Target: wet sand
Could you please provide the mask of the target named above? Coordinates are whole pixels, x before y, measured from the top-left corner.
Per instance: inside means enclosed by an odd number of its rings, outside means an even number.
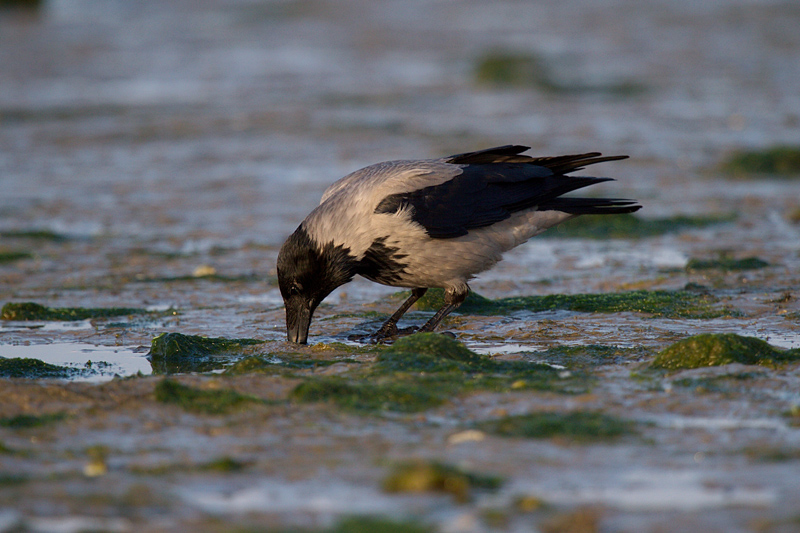
[[[800,8],[789,2],[661,2],[463,3],[271,2],[136,3],[47,1],[37,12],[0,11],[0,207],[0,252],[20,252],[22,258],[0,262],[0,303],[33,301],[52,307],[135,307],[153,311],[150,315],[66,322],[0,322],[0,357],[32,357],[79,368],[107,361],[102,370],[78,380],[3,379],[0,387],[0,530],[63,531],[272,530],[295,527],[323,530],[350,514],[423,521],[440,531],[792,531],[798,528],[800,366],[724,366],[668,373],[647,370],[656,353],[691,334],[730,333],[757,337],[781,348],[799,348],[800,180],[774,177],[735,180],[719,168],[734,150],[800,144]],[[597,167],[598,174],[618,179],[597,188],[597,194],[638,198],[645,219],[715,215],[730,221],[642,238],[577,239],[566,233],[534,238],[470,285],[488,298],[695,288],[734,312],[712,319],[654,317],[635,312],[519,311],[503,315],[456,314],[443,325],[467,346],[502,361],[544,362],[590,380],[577,394],[527,389],[461,392],[442,405],[414,413],[345,411],[334,405],[289,401],[290,392],[306,378],[342,375],[377,358],[346,341],[349,335],[374,329],[396,304],[392,289],[359,280],[336,291],[317,312],[308,348],[285,344],[282,303],[274,280],[277,248],[335,179],[367,164],[390,159],[434,157],[510,143],[530,145],[537,156],[590,151],[629,154],[631,159]],[[221,415],[197,413],[155,399],[162,376],[152,375],[145,357],[154,337],[165,332],[267,341],[249,353],[338,362],[291,374],[185,374],[171,379],[201,390],[234,390],[267,402]],[[610,441],[504,438],[470,429],[498,416],[548,412],[595,411],[635,422],[636,434]],[[466,504],[446,493],[391,494],[380,488],[395,463],[413,459],[438,461],[504,479],[498,491],[478,490]],[[538,76],[509,87],[478,79],[480,60],[507,55],[544,65]],[[685,269],[690,259],[761,258],[769,267],[736,271]],[[555,358],[549,347],[619,346],[617,357]],[[20,427],[8,422],[23,414],[45,417],[38,427]],[[415,310],[406,323],[421,323],[430,313]]]

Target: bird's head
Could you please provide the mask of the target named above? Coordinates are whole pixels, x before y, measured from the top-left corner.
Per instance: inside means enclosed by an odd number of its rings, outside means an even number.
[[[277,268],[279,287],[285,304],[288,341],[306,345],[310,325],[313,314],[318,305],[337,287],[353,279],[356,259],[349,255],[349,249],[329,243],[321,245],[313,240],[302,225],[284,243],[278,255]]]

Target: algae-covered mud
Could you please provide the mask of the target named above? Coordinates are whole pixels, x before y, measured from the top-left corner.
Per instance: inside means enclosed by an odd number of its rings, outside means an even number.
[[[396,2],[389,6],[364,1],[197,2],[0,1],[0,403],[0,531],[393,532],[797,531],[800,527],[800,177],[800,62],[800,8],[790,2],[727,1]],[[634,215],[575,218],[533,239],[471,283],[474,293],[437,333],[404,337],[387,346],[350,341],[375,331],[404,294],[360,279],[339,289],[317,309],[308,346],[288,345],[274,263],[279,248],[332,181],[367,164],[392,159],[434,157],[511,143],[529,145],[537,156],[595,151],[632,156],[591,170],[615,179],[592,193],[639,200],[644,208]],[[430,290],[399,326],[421,325],[441,303],[442,291]]]

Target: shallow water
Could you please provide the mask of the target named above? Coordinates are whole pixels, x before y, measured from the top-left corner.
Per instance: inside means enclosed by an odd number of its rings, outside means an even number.
[[[68,343],[52,342],[46,344],[0,345],[0,357],[7,358],[28,358],[37,359],[53,365],[62,366],[78,371],[70,379],[77,381],[100,382],[111,380],[115,377],[137,375],[137,374],[148,375],[153,372],[150,363],[137,347],[111,346],[101,346],[85,343]]]
[[[36,12],[0,9],[0,248],[0,252],[27,252],[30,258],[0,263],[0,303],[31,301],[54,307],[134,307],[176,313],[68,322],[0,322],[0,357],[29,357],[91,371],[71,380],[3,381],[0,418],[65,413],[65,420],[29,429],[0,428],[1,472],[0,493],[0,530],[17,527],[46,531],[212,529],[211,517],[230,527],[301,526],[322,529],[350,512],[421,518],[443,531],[542,530],[554,520],[586,519],[600,530],[785,531],[797,525],[798,367],[697,369],[670,376],[648,374],[646,364],[659,350],[690,335],[709,332],[749,334],[782,348],[800,348],[800,227],[791,214],[800,208],[800,181],[789,179],[730,180],[717,167],[733,149],[800,144],[800,9],[791,2],[583,1],[540,3],[501,1],[373,3],[356,0],[329,2],[160,2],[49,0]],[[352,357],[366,365],[372,360],[348,336],[373,331],[398,303],[387,297],[395,290],[360,279],[335,291],[317,311],[308,348],[287,346],[274,264],[280,244],[317,202],[327,184],[358,168],[381,160],[432,157],[510,143],[530,145],[537,156],[581,152],[628,153],[631,159],[599,166],[595,171],[618,180],[596,188],[596,194],[638,198],[645,218],[733,214],[731,222],[639,239],[608,239],[534,238],[470,285],[485,297],[680,289],[692,283],[738,313],[712,319],[653,318],[638,313],[516,312],[501,317],[456,313],[443,326],[473,350],[508,360],[539,362],[588,374],[593,383],[580,395],[519,391],[457,395],[444,406],[413,415],[358,416],[332,407],[283,403],[295,381],[268,375],[176,377],[180,382],[208,390],[229,389],[279,402],[224,416],[200,415],[153,400],[157,378],[112,379],[151,373],[146,354],[153,338],[163,332],[265,340],[261,353],[279,360]],[[637,420],[642,440],[587,445],[488,436],[449,440],[482,419],[545,410],[596,410]],[[417,457],[434,459],[505,477],[503,489],[461,505],[444,495],[389,496],[379,489],[388,464]],[[474,72],[481,56],[505,50],[539,59],[558,91],[530,84],[503,88],[479,83]],[[608,361],[539,360],[548,348],[591,345],[643,350]],[[767,260],[769,268],[733,272],[685,270],[688,260],[727,256]],[[84,474],[93,454],[105,454],[106,472],[94,478]],[[243,463],[241,469],[221,472],[203,466],[226,456]],[[336,376],[355,363],[339,363],[308,372]],[[413,310],[401,325],[421,324],[431,314]],[[536,511],[519,510],[520,496],[543,503]],[[644,89],[626,94],[608,90],[626,82]]]

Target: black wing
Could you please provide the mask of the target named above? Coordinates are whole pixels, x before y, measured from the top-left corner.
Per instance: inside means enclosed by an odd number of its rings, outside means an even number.
[[[535,206],[543,210],[557,210],[573,214],[612,214],[633,212],[641,208],[634,201],[621,199],[561,198],[563,194],[591,185],[612,180],[608,178],[566,176],[568,172],[582,169],[586,165],[607,161],[623,159],[628,156],[602,156],[598,153],[536,158],[520,155],[528,147],[510,145],[481,151],[455,155],[444,160],[449,163],[463,166],[463,172],[445,183],[409,192],[390,195],[383,199],[374,211],[378,213],[392,213],[406,207],[413,208],[412,219],[423,226],[432,238],[453,238],[467,234],[470,229],[485,227],[506,219],[515,212]]]

